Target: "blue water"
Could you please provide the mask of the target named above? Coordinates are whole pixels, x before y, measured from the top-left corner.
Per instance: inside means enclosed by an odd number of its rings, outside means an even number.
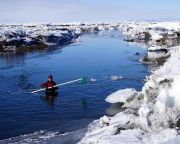
[[[0,109],[0,139],[5,139],[42,130],[58,131],[59,133],[63,133],[84,128],[92,121],[105,114],[106,110],[110,105],[104,101],[107,96],[118,89],[129,88],[135,88],[140,91],[143,85],[142,81],[147,73],[147,67],[138,62],[139,58],[145,54],[146,50],[135,45],[128,45],[127,42],[123,41],[123,38],[119,32],[114,31],[112,32],[106,32],[98,34],[88,34],[84,35],[76,42],[64,47],[55,46],[45,50],[30,52],[1,55],[0,58]],[[31,91],[33,89],[38,89],[40,84],[47,79],[47,76],[51,73],[54,77],[55,83],[60,83],[80,78],[83,77],[94,78],[98,81],[82,85],[80,83],[76,83],[60,87],[58,96],[53,100],[47,100],[43,97],[44,93],[42,92],[35,95],[27,92]],[[113,75],[119,75],[124,77],[124,79],[119,81],[114,81],[109,78]],[[138,52],[141,55],[134,55]]]

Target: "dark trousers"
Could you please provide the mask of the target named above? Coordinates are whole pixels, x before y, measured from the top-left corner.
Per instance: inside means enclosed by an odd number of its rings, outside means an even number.
[[[58,92],[54,89],[46,89],[45,93],[47,97],[48,96],[57,96]]]

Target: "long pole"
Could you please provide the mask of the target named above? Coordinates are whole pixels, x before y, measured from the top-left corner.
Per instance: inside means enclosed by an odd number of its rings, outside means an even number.
[[[79,78],[81,79],[78,79],[66,82],[59,84],[56,85],[52,87],[47,87],[50,88],[56,87],[60,86],[72,83],[79,81],[80,81],[84,78]],[[30,93],[35,93],[46,90],[46,88],[42,88],[42,89],[35,90]]]

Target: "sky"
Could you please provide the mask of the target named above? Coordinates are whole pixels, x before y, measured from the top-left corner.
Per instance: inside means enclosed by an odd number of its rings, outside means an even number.
[[[111,22],[133,20],[141,21],[142,20],[151,21],[156,20],[154,21],[161,20],[179,20],[180,18],[179,13],[180,15],[180,0],[0,0],[0,23],[28,23],[35,22],[39,23],[48,22]]]

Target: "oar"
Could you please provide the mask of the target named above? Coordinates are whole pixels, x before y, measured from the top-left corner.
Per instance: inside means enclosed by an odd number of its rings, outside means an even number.
[[[52,87],[47,87],[50,88],[56,87],[60,86],[65,85],[79,81],[86,81],[84,79],[86,78],[81,78],[79,79],[78,79],[66,82],[59,84],[56,85]],[[46,88],[42,88],[42,89],[35,90],[30,93],[35,93],[46,90]]]

